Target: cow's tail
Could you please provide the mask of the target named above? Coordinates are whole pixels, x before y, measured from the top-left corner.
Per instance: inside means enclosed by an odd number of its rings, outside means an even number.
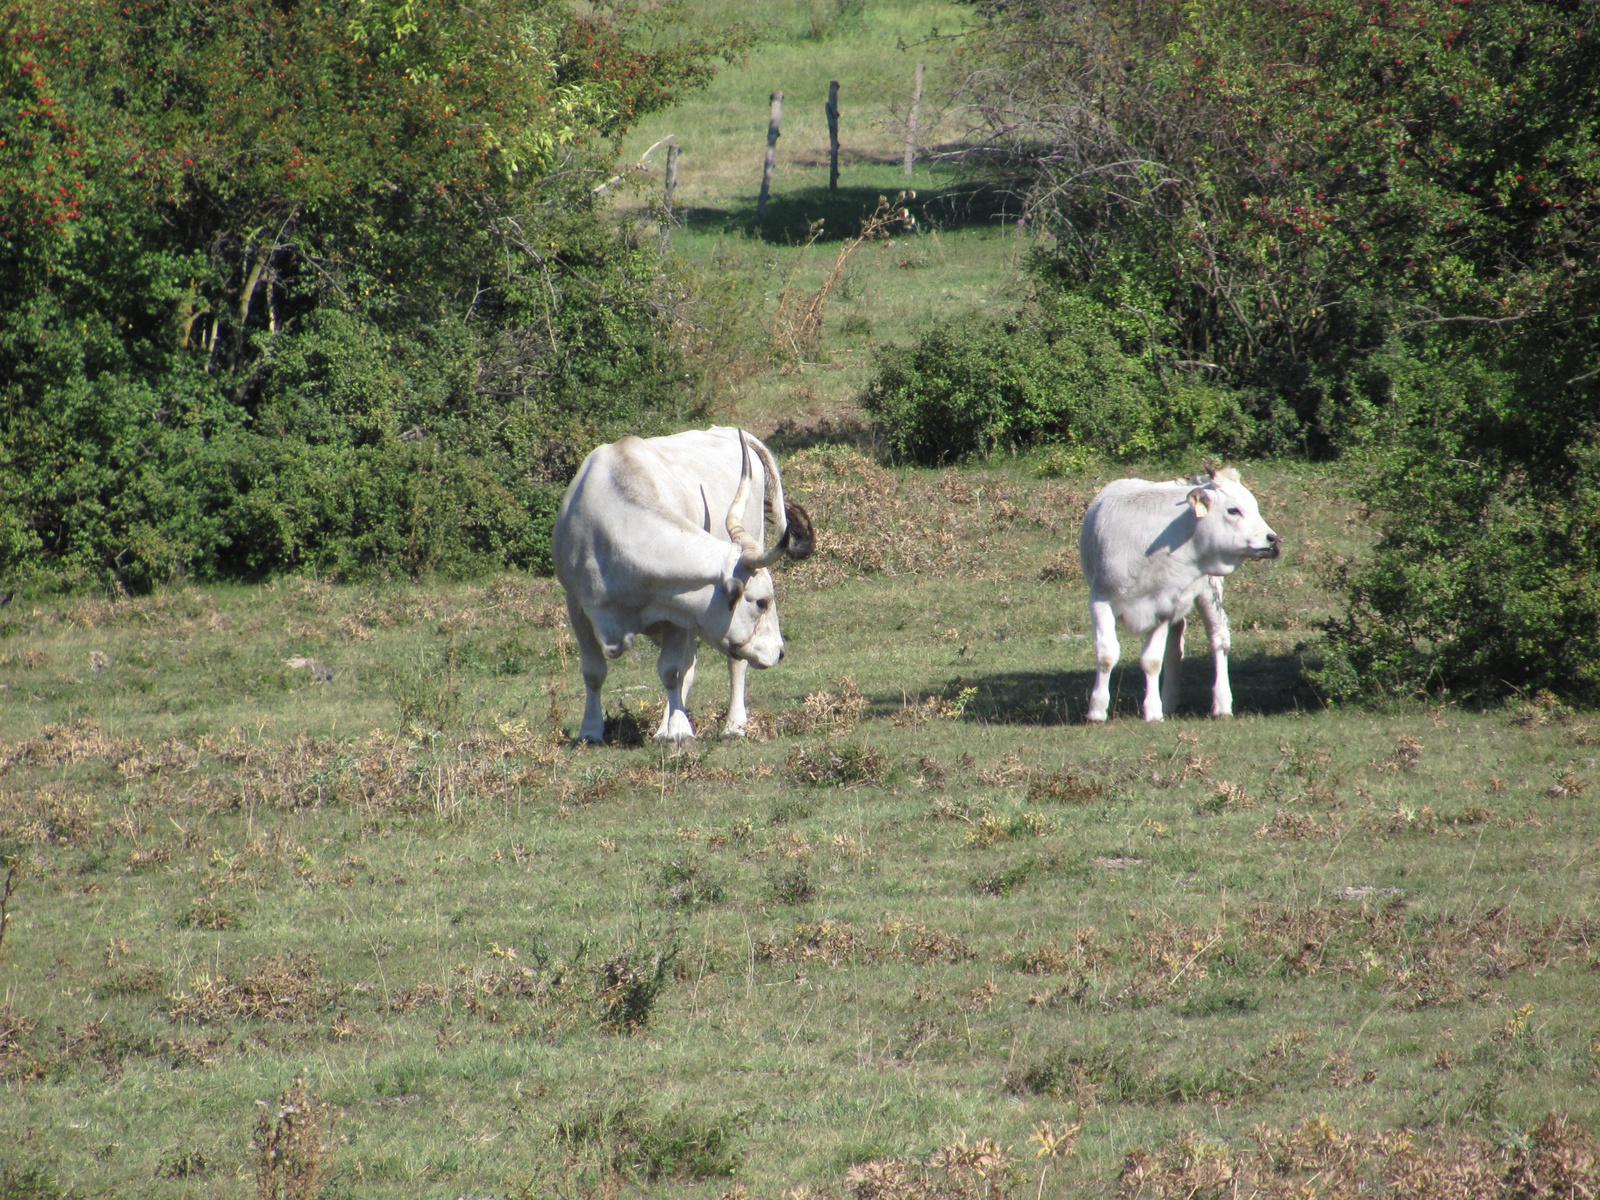
[[[766,510],[779,525],[778,542],[790,559],[801,560],[813,553],[815,545],[814,529],[810,517],[801,506],[786,500],[779,470],[771,452],[761,441],[741,431],[741,437],[761,461],[764,469],[765,485],[764,503]]]

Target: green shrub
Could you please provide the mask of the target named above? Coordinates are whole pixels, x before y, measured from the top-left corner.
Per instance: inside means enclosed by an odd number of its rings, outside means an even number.
[[[689,40],[659,51],[632,46],[633,26],[552,3],[490,3],[467,22],[408,14],[399,25],[356,0],[312,6],[185,2],[93,10],[25,2],[16,11],[29,36],[0,36],[0,106],[12,119],[0,141],[0,573],[29,585],[146,590],[182,576],[253,578],[287,570],[461,575],[499,567],[547,568],[549,519],[580,456],[614,427],[650,427],[658,410],[681,418],[693,381],[660,326],[658,251],[624,237],[595,205],[589,177],[608,165],[627,122],[706,80],[713,47]],[[44,44],[74,47],[46,73],[34,61]],[[578,57],[561,50],[570,35],[586,47]],[[625,101],[612,70],[631,80]]]
[[[1028,308],[1002,323],[970,322],[935,327],[911,347],[883,351],[862,402],[879,423],[896,457],[933,466],[1046,443],[1061,443],[1116,457],[1140,457],[1180,451],[1236,452],[1250,444],[1254,426],[1231,391],[1194,382],[1163,383],[1155,367],[1142,323],[1084,295],[1067,293]]]
[[[1329,655],[1315,680],[1334,699],[1438,693],[1496,696],[1523,689],[1547,689],[1558,696],[1586,702],[1600,700],[1600,459],[1600,431],[1590,399],[1566,384],[1572,365],[1542,361],[1536,345],[1522,343],[1495,360],[1480,347],[1463,346],[1432,354],[1393,348],[1375,363],[1372,382],[1388,399],[1366,432],[1364,500],[1379,513],[1380,536],[1370,558],[1344,569],[1347,611],[1328,625]]]

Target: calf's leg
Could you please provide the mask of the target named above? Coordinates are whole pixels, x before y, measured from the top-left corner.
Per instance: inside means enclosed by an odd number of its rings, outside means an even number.
[[[1090,609],[1096,666],[1096,673],[1089,699],[1087,718],[1090,722],[1103,722],[1107,719],[1110,699],[1109,681],[1111,673],[1120,656],[1120,644],[1117,637],[1117,621],[1110,602],[1091,600]]]
[[[1161,699],[1162,709],[1165,714],[1173,714],[1177,712],[1180,697],[1182,664],[1184,655],[1184,642],[1187,622],[1185,618],[1178,618],[1169,623],[1161,680]]]
[[[1146,688],[1143,706],[1143,716],[1146,721],[1162,721],[1163,709],[1160,677],[1164,659],[1170,622],[1161,622],[1149,635],[1140,660],[1146,679]]]
[[[1231,636],[1227,616],[1223,606],[1223,580],[1219,577],[1211,577],[1197,597],[1197,603],[1207,630],[1214,663],[1214,674],[1212,716],[1217,717],[1232,717],[1232,697],[1228,663],[1228,657],[1231,646]]]

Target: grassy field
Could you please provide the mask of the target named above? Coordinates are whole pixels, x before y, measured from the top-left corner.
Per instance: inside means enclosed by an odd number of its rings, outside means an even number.
[[[744,60],[669,112],[651,115],[629,134],[622,157],[631,164],[669,135],[682,149],[670,242],[685,292],[694,298],[685,313],[702,327],[696,349],[709,368],[707,397],[718,415],[765,434],[786,420],[811,427],[824,419],[849,424],[876,345],[907,342],[932,322],[1013,310],[1022,292],[1019,266],[1030,242],[1015,224],[1020,201],[990,186],[977,188],[935,164],[930,156],[950,134],[939,105],[951,68],[944,36],[961,28],[965,10],[954,4],[796,0],[742,6],[698,0],[684,10],[688,19],[724,29],[743,22],[762,37]],[[821,286],[880,199],[914,191],[904,202],[917,219],[917,229],[868,242],[848,255],[826,300],[820,343],[800,355],[782,337],[785,313]],[[667,149],[662,146],[614,188],[616,211],[647,236],[656,236]],[[785,93],[771,200],[765,222],[755,221],[772,91]],[[905,121],[918,62],[926,64],[918,157],[912,177],[903,174]],[[828,134],[824,108],[831,79],[841,83],[841,173],[837,192],[828,190]]]
[[[1300,669],[1331,606],[1322,574],[1367,538],[1360,512],[1325,471],[1260,465],[1246,473],[1289,548],[1278,564],[1248,564],[1230,584],[1239,719],[1209,721],[1206,661],[1193,662],[1181,718],[1151,727],[1133,718],[1138,669],[1119,673],[1115,718],[1099,729],[1081,723],[1090,669],[1085,592],[1070,549],[1079,515],[1104,473],[1043,480],[1027,468],[892,473],[847,450],[794,453],[785,477],[819,522],[818,555],[781,573],[786,662],[751,679],[752,737],[671,754],[638,739],[660,710],[652,660],[624,657],[607,687],[615,746],[573,749],[582,690],[553,582],[512,576],[471,587],[334,587],[311,579],[111,601],[83,599],[0,608],[0,845],[12,862],[0,978],[0,1196],[806,1196],[1181,1195],[1382,1195],[1485,1196],[1502,1180],[1583,1178],[1584,1135],[1600,1118],[1600,853],[1591,812],[1599,724],[1546,703],[1484,712],[1428,706],[1387,713],[1321,710]],[[712,730],[727,684],[706,661],[694,716]]]
[[[751,678],[751,737],[667,752],[643,739],[661,711],[652,657],[625,656],[607,682],[612,745],[574,748],[583,688],[555,582],[513,575],[470,585],[334,585],[315,579],[0,606],[0,852],[9,866],[0,936],[0,1198],[100,1195],[995,1200],[1001,1196],[1576,1196],[1597,1184],[1592,1134],[1600,1119],[1600,850],[1591,813],[1600,721],[1535,697],[1511,709],[1324,710],[1307,679],[1334,567],[1370,541],[1365,512],[1333,471],[1299,464],[1244,468],[1287,552],[1230,580],[1237,720],[1209,721],[1209,663],[1193,661],[1179,720],[1138,722],[1138,665],[1118,671],[1112,722],[1083,724],[1092,659],[1075,532],[1088,498],[1121,467],[1047,471],[1042,458],[939,472],[888,470],[861,454],[855,402],[877,345],[908,340],[932,322],[1014,307],[1028,244],[1005,200],[917,167],[919,230],[861,245],[841,267],[819,343],[801,355],[780,338],[796,299],[818,289],[877,198],[902,189],[900,127],[914,66],[927,51],[930,123],[945,62],[920,40],[960,24],[957,6],[807,0],[742,6],[695,0],[692,20],[752,23],[765,40],[706,91],[630,134],[628,162],[670,132],[684,148],[671,250],[710,411],[775,436],[789,489],[818,522],[818,554],[779,573],[786,662]],[[618,216],[653,237],[663,152],[613,189]],[[769,91],[787,93],[771,216],[754,223]],[[830,78],[842,82],[845,176],[829,195],[822,105]],[[699,729],[718,728],[725,673],[705,658],[693,708]]]

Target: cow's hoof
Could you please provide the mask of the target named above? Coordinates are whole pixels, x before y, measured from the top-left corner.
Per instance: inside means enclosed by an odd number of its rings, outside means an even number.
[[[725,740],[742,739],[746,737],[746,731],[745,727],[741,726],[736,728],[732,727],[723,728],[722,736]]]
[[[680,716],[678,720],[664,723],[655,733],[652,740],[658,743],[666,743],[675,745],[695,740],[697,736],[689,722],[686,718]]]

